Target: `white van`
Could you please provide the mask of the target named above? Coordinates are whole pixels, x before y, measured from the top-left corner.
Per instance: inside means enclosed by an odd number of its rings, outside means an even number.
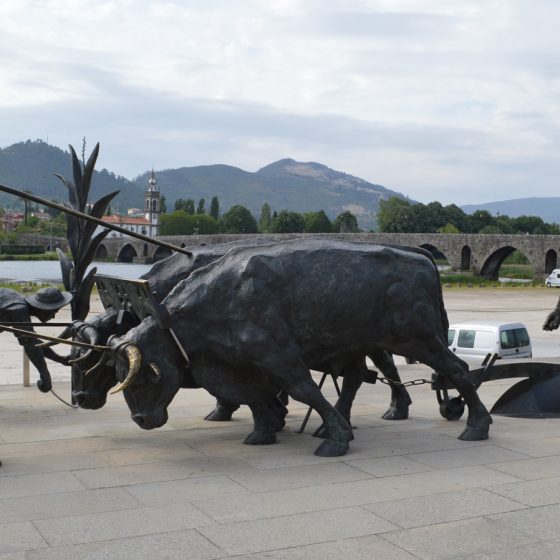
[[[481,363],[488,353],[497,354],[499,358],[532,358],[532,349],[529,335],[524,324],[520,323],[505,323],[493,321],[481,321],[469,323],[460,323],[450,325],[448,333],[448,346],[460,358],[467,361]]]
[[[560,269],[554,269],[547,278],[546,277],[545,283],[547,287],[560,287]]]

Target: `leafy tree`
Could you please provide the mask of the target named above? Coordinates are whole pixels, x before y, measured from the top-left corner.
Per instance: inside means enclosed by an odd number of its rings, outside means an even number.
[[[205,199],[203,198],[202,197],[199,201],[198,206],[196,212],[199,215],[205,214]]]
[[[269,231],[271,226],[271,209],[268,203],[264,203],[261,209],[259,224],[260,231],[264,233]]]
[[[218,223],[211,216],[204,214],[189,214],[183,210],[179,210],[168,214],[162,215],[160,223],[162,235],[190,235],[197,234],[201,235],[210,234],[218,233]]]
[[[524,233],[535,234],[544,234],[548,233],[548,227],[540,217],[523,215],[511,220],[511,224],[514,232],[524,234]]]
[[[50,220],[40,220],[36,228],[41,234],[46,235],[51,235],[58,237],[66,237],[66,220],[63,214],[62,215]]]
[[[468,233],[477,233],[481,232],[485,228],[490,229],[490,227],[494,227],[493,233],[496,233],[496,218],[491,215],[489,211],[483,210],[478,210],[470,214],[468,218]]]
[[[437,233],[455,234],[460,233],[460,231],[454,224],[448,223],[446,225],[438,229]]]
[[[349,211],[346,211],[338,215],[333,224],[333,230],[337,232],[344,233],[355,233],[359,232],[357,220],[355,216]]]
[[[223,233],[257,233],[258,229],[256,220],[248,209],[240,205],[233,205],[222,217],[219,223],[220,229]]]
[[[160,200],[160,209],[162,214],[163,214],[167,213],[167,209],[166,198],[164,195],[161,195]]]
[[[217,221],[219,218],[219,201],[217,196],[214,196],[211,201],[210,212],[210,216],[214,218]]]
[[[529,264],[529,260],[528,259],[523,253],[518,250],[514,250],[504,261],[504,264]]]
[[[455,226],[460,232],[465,232],[467,225],[467,216],[463,210],[454,204],[449,205],[444,207],[444,219],[446,224],[451,224]]]
[[[272,221],[270,229],[272,233],[301,233],[305,232],[305,221],[301,213],[291,211],[283,210],[282,209]]]
[[[182,210],[189,214],[194,214],[195,212],[194,203],[194,199],[176,199],[174,206],[174,211]]]
[[[189,217],[194,222],[193,233],[201,235],[205,235],[214,234],[219,231],[219,227],[218,223],[212,216],[205,214],[199,214]]]
[[[160,228],[162,235],[176,235],[187,234],[189,226],[189,215],[183,210],[176,210],[168,214],[162,215],[160,219]]]
[[[332,224],[325,212],[321,210],[317,212],[308,212],[304,214],[305,226],[305,231],[309,233],[328,233],[332,232],[333,228]]]
[[[379,210],[377,216],[378,227],[381,232],[395,233],[406,232],[414,232],[415,228],[412,219],[412,209],[413,205],[407,200],[397,197],[392,197],[386,200],[382,199],[379,202]]]

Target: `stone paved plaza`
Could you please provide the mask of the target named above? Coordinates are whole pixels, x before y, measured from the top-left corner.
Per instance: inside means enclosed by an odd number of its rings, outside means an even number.
[[[296,433],[307,408],[292,401],[286,427],[273,446],[254,447],[241,444],[253,426],[246,406],[228,423],[208,423],[202,419],[213,407],[213,399],[203,390],[181,390],[171,405],[169,423],[157,431],[144,432],[132,422],[122,395],[110,396],[107,406],[98,411],[74,410],[33,387],[25,388],[12,380],[0,390],[0,560],[156,559],[323,560],[337,559],[428,560],[505,560],[560,559],[560,419],[526,419],[495,416],[489,440],[481,442],[458,441],[466,418],[451,423],[440,417],[434,391],[427,385],[410,388],[413,403],[409,420],[392,422],[380,419],[389,401],[389,389],[381,384],[363,386],[354,408],[355,438],[346,457],[324,459],[312,455],[320,441],[310,435],[319,423],[314,413],[305,434]],[[3,366],[21,376],[21,353],[11,335],[1,334]],[[451,320],[461,320],[479,304],[450,295],[445,297]],[[513,381],[485,383],[478,392],[489,408]],[[537,323],[559,292],[548,291],[541,300],[525,304]],[[400,365],[403,380],[427,377],[432,373],[422,365]],[[67,399],[70,389],[63,373],[53,367],[56,390]],[[546,333],[550,346],[560,343],[560,333]],[[324,394],[334,400],[334,386],[327,380]],[[489,313],[496,314],[496,308],[483,303]]]

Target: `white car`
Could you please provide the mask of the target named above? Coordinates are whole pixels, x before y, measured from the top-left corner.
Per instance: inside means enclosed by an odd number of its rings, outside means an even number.
[[[554,269],[545,280],[545,285],[548,287],[560,287],[560,269]]]
[[[448,333],[448,347],[460,358],[467,361],[481,363],[488,354],[497,354],[499,358],[532,358],[532,348],[530,338],[526,326],[522,323],[508,323],[493,321],[480,321],[460,323],[450,325]]]

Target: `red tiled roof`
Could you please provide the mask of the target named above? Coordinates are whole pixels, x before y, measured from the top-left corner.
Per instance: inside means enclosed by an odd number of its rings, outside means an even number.
[[[121,225],[150,225],[150,221],[143,217],[139,217],[117,216],[114,215],[110,216],[103,216],[102,220],[112,224]]]

